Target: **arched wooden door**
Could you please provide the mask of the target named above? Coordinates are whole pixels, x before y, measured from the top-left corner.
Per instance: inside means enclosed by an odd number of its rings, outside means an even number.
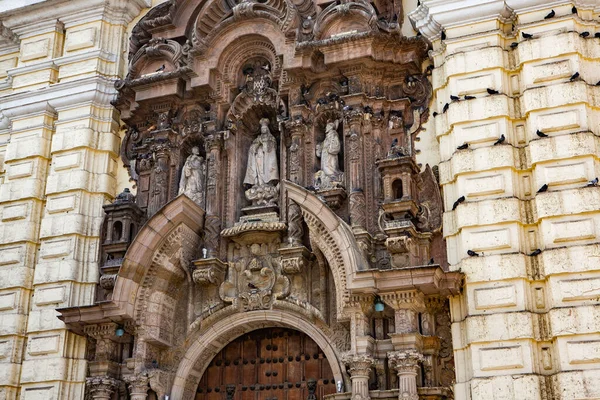
[[[335,393],[336,385],[328,360],[315,342],[307,335],[295,330],[279,328],[267,328],[250,332],[238,338],[226,346],[212,361],[204,373],[197,389],[196,400],[307,400],[322,399],[324,395]]]

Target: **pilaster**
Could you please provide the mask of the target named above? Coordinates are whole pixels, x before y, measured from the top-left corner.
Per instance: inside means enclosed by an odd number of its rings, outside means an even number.
[[[597,253],[598,234],[586,231],[585,224],[596,224],[600,203],[593,180],[598,174],[598,158],[587,144],[598,134],[597,127],[586,122],[596,119],[594,86],[600,77],[590,69],[589,60],[597,60],[596,44],[578,33],[597,30],[599,24],[591,18],[593,6],[585,2],[543,1],[466,1],[450,2],[425,0],[409,15],[415,26],[432,42],[434,66],[432,76],[435,115],[431,123],[440,146],[441,162],[439,168],[445,203],[444,231],[451,270],[466,273],[464,295],[452,297],[453,341],[457,371],[456,397],[475,400],[492,397],[493,388],[507,385],[505,398],[517,398],[526,392],[533,399],[577,399],[590,385],[570,385],[571,370],[598,370],[599,363],[577,364],[594,339],[578,321],[593,316],[597,301],[584,296],[585,287],[598,277],[599,263],[584,261],[585,255]],[[568,329],[560,316],[570,314]]]

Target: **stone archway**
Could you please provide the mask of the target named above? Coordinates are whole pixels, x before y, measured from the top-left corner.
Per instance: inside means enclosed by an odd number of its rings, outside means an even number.
[[[290,328],[304,333],[316,343],[329,363],[334,381],[347,381],[346,377],[341,367],[339,356],[324,331],[301,316],[288,311],[272,310],[263,310],[261,311],[253,311],[242,314],[234,314],[208,327],[188,349],[178,368],[171,393],[173,399],[193,399],[198,385],[204,372],[214,357],[228,344],[240,336],[252,331],[263,328],[275,327]]]
[[[300,400],[316,394],[317,399],[336,392],[336,385],[329,362],[314,340],[302,332],[287,328],[276,328],[270,327],[252,331],[235,339],[224,347],[213,359],[201,378],[194,400],[221,400],[225,393],[228,400]]]

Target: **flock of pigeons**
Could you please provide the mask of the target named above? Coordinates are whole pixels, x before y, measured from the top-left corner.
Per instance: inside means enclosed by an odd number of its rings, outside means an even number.
[[[462,203],[466,200],[465,196],[460,196],[454,203],[452,209],[453,211]],[[599,184],[599,178],[597,177],[587,183],[586,187],[597,187]],[[467,251],[467,255],[471,257],[478,257],[484,254],[482,253],[478,253],[470,249]],[[505,135],[503,133],[494,143],[494,145],[498,145],[504,143],[505,139]],[[579,72],[575,72],[568,81],[572,82],[581,78]],[[550,136],[538,129],[535,134],[540,138],[546,138]],[[536,193],[542,193],[547,191],[550,185],[544,184]],[[542,253],[542,249],[537,249],[527,255],[534,257]],[[522,32],[522,36],[525,40],[532,39],[534,35]],[[499,94],[499,91],[489,88],[487,89],[488,95],[494,95]],[[469,148],[469,144],[465,143],[457,147],[457,150],[464,150]],[[556,16],[554,9],[550,13],[545,16],[545,19],[550,19]],[[451,95],[450,98],[451,102],[456,102],[461,100],[459,96]],[[446,103],[442,109],[442,114],[448,111],[450,103]],[[589,37],[590,33],[586,31],[579,34],[580,37],[585,38]],[[520,43],[514,42],[509,46],[513,49],[517,48]],[[465,95],[463,100],[470,100],[476,98],[473,96]],[[600,38],[600,32],[596,32],[594,36],[596,38]],[[575,14],[577,13],[577,8],[573,7],[571,11]],[[446,34],[442,32],[442,40],[446,40]],[[434,112],[433,115],[435,117],[439,114]],[[595,85],[600,87],[600,81]]]

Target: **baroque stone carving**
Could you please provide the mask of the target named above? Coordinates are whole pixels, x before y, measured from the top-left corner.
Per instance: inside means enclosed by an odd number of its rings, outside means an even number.
[[[273,205],[276,203],[279,190],[279,174],[277,158],[277,142],[275,138],[271,133],[269,127],[269,121],[266,117],[260,120],[260,130],[259,134],[253,141],[248,151],[248,161],[244,180],[244,184],[251,187],[245,191],[246,198],[251,201],[253,205]]]
[[[182,170],[179,186],[179,194],[184,194],[187,196],[197,204],[202,207],[204,206],[204,187],[205,163],[203,158],[199,154],[199,148],[195,146],[192,149],[192,153],[186,160]]]
[[[320,164],[321,168],[315,175],[315,186],[319,189],[328,189],[336,187],[340,184],[342,177],[342,173],[339,168],[339,159],[338,155],[341,149],[341,145],[337,130],[339,124],[339,120],[327,122],[325,130],[325,138],[322,143],[317,144],[316,150],[316,154],[321,160]]]
[[[290,200],[288,207],[288,244],[292,247],[301,245],[302,238],[304,233],[303,225],[303,217],[300,208],[296,202]]]
[[[242,311],[250,311],[271,308],[273,300],[285,298],[289,293],[289,279],[282,274],[279,260],[266,253],[260,244],[254,243],[247,247],[250,253],[229,265],[228,279],[220,286],[220,297],[227,302],[233,302]]]
[[[115,392],[118,388],[120,383],[119,381],[113,378],[106,376],[94,376],[86,378],[86,389],[92,399],[106,400],[110,400]]]

